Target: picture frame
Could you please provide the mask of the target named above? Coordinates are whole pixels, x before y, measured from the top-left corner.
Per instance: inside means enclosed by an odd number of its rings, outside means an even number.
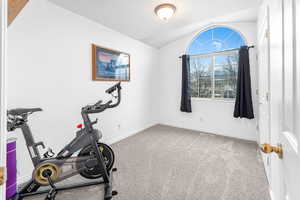
[[[116,50],[104,47],[98,45],[92,44],[92,80],[95,81],[123,81],[127,82],[130,81],[130,54]]]
[[[29,1],[30,0],[9,0],[7,1],[8,5],[8,9],[7,20],[7,24],[10,25],[22,10],[26,5]]]

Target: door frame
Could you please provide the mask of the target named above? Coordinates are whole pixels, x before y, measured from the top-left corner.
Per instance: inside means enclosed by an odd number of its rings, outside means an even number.
[[[271,103],[270,99],[271,85],[270,77],[271,73],[270,64],[270,35],[269,37],[270,29],[270,15],[269,6],[266,6],[263,15],[262,19],[263,18],[262,22],[258,28],[259,31],[257,35],[258,57],[258,103],[260,104],[260,97],[261,93],[260,84],[260,76],[266,76],[266,74],[261,74],[261,66],[259,66],[260,62],[259,60],[260,58],[259,54],[260,56],[261,48],[260,50],[261,45],[261,41],[267,38],[268,60],[268,64],[267,68],[268,74],[267,73],[268,79],[267,77],[268,86],[267,90],[266,97],[268,104],[268,119],[267,124],[268,128],[267,139],[269,141],[260,141],[261,137],[260,137],[262,133],[261,134],[260,120],[261,116],[259,114],[258,116],[258,121],[259,143],[270,143],[272,139],[271,128]],[[266,157],[266,162],[267,163],[263,162],[265,171],[266,174],[269,182],[270,182],[271,176],[270,156],[265,154],[264,155],[261,151],[262,158]],[[260,109],[260,105],[259,104],[258,106],[258,110]]]
[[[6,102],[6,60],[7,34],[7,0],[0,0],[0,25],[1,29],[0,34],[0,167],[6,167],[6,141],[7,137],[6,118],[7,107]],[[0,199],[5,199],[6,185],[4,181],[4,185],[0,185]]]

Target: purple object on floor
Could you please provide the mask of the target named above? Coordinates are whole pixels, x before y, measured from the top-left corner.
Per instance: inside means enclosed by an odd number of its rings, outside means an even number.
[[[7,140],[7,166],[7,172],[6,191],[6,200],[7,200],[15,195],[17,191],[17,187],[16,176],[17,172],[16,167],[16,139],[14,138],[12,138]]]

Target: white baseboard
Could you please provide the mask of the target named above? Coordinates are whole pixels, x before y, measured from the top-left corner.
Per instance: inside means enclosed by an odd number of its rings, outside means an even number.
[[[208,134],[224,136],[225,137],[233,138],[247,141],[257,142],[257,139],[253,137],[254,138],[243,137],[231,135],[218,132],[212,132],[204,130],[197,129],[184,127],[178,126],[172,124],[166,123],[159,123],[157,124],[168,126],[182,129],[195,131]]]
[[[139,133],[152,127],[158,124],[152,123],[148,125],[144,128],[137,130],[133,131],[123,134],[119,137],[116,137],[112,139],[107,140],[106,143],[110,145],[118,142],[129,137]]]

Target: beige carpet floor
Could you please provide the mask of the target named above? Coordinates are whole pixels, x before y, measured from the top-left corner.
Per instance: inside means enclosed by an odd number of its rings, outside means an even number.
[[[268,185],[265,175],[262,162],[258,152],[257,143],[220,136],[182,129],[159,125],[157,125],[124,140],[112,145],[116,155],[116,161],[115,166],[119,169],[114,175],[114,189],[118,191],[119,195],[114,197],[115,200],[229,200],[269,200]],[[92,186],[84,188],[60,192],[57,196],[57,200],[103,200],[103,186]],[[45,195],[26,198],[26,200],[31,200],[44,199]],[[78,176],[67,181],[69,182],[77,182],[83,180]]]

